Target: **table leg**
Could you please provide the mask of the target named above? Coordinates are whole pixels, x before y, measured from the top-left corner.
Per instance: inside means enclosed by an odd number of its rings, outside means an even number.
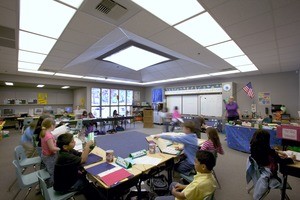
[[[287,174],[284,174],[283,177],[283,187],[281,191],[281,200],[285,200],[286,193],[287,179]]]

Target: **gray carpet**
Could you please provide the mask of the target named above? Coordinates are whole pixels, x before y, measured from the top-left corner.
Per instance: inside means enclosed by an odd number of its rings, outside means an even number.
[[[247,194],[247,187],[245,179],[245,172],[246,160],[249,154],[244,153],[228,148],[225,140],[225,136],[221,133],[220,137],[225,153],[225,155],[218,157],[217,166],[214,168],[222,188],[216,190],[215,197],[218,200],[243,200],[252,199],[251,194]],[[15,172],[12,164],[14,147],[19,144],[20,138],[20,133],[14,130],[10,130],[10,136],[7,138],[3,138],[0,142],[0,154],[1,152],[0,161],[1,165],[0,172],[0,189],[1,199],[8,200],[12,198],[18,189],[18,183],[14,184],[10,192],[7,191],[9,186],[15,178]],[[162,126],[155,125],[155,128],[143,128],[143,123],[136,123],[136,127],[130,127],[122,133],[136,131],[148,134],[156,134],[162,132]],[[288,181],[293,189],[288,191],[287,192],[291,200],[296,200],[300,197],[298,189],[300,190],[300,179],[293,177],[288,177]],[[272,190],[267,197],[266,200],[280,200],[280,190]],[[34,189],[27,198],[29,200],[39,200],[43,199],[41,195],[36,195]],[[26,192],[26,190],[22,190],[16,199],[23,199]],[[76,200],[82,200],[86,199],[81,195],[75,196]],[[202,137],[204,138],[207,136],[202,133]]]

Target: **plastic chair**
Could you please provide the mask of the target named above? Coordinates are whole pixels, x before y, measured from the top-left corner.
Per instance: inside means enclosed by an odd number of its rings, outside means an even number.
[[[28,188],[28,190],[25,196],[24,197],[25,200],[26,198],[30,192],[32,187],[33,186],[38,183],[37,172],[34,172],[27,174],[24,175],[20,166],[19,165],[17,160],[15,160],[12,162],[15,167],[16,173],[16,175],[20,189],[19,190],[15,195],[13,198],[13,200],[18,196],[19,192],[23,189]],[[39,170],[38,172],[43,179],[47,179],[50,178],[50,174],[44,169],[43,170]]]
[[[81,119],[77,119],[76,127],[74,128],[70,128],[70,132],[73,134],[77,134],[82,131],[83,124],[83,120]]]
[[[37,164],[41,164],[41,157],[38,156],[38,157],[27,158],[26,155],[25,151],[22,145],[17,145],[19,146],[15,147],[15,159],[18,163],[21,169],[22,167],[22,172],[23,174],[27,167],[33,166],[36,171],[36,166]],[[14,180],[12,184],[9,186],[8,191],[10,191],[12,187],[15,183],[17,180],[18,179]]]
[[[33,118],[31,117],[25,117],[22,125],[22,134],[25,130],[30,124],[33,120]]]
[[[77,193],[75,192],[71,192],[63,194],[60,193],[55,191],[53,188],[54,187],[47,188],[47,186],[45,182],[40,173],[41,172],[37,172],[36,174],[39,184],[41,191],[42,194],[45,199],[46,200],[67,200],[67,199],[71,198],[75,199],[72,197]]]

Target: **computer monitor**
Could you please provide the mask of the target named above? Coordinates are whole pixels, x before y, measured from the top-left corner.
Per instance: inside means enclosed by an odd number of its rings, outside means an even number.
[[[72,113],[73,112],[73,108],[71,107],[65,107],[65,111],[69,113]]]
[[[3,109],[3,115],[5,116],[9,116],[14,115],[14,109]]]

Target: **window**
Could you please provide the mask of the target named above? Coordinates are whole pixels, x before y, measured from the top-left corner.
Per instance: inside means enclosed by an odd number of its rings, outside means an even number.
[[[118,89],[100,88],[92,88],[91,91],[91,111],[95,117],[99,117],[106,118],[112,116],[113,116],[113,110],[117,110],[118,114],[124,116],[122,115],[127,116],[132,114],[133,95],[133,91],[131,90]]]

